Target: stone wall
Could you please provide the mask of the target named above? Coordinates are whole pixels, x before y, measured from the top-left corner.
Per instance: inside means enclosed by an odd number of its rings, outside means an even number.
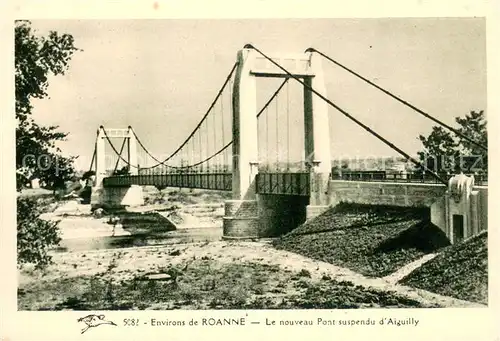
[[[258,195],[258,207],[260,223],[259,226],[259,237],[274,237],[286,234],[306,221],[306,208],[309,202],[309,198],[302,196],[278,195]]]
[[[282,235],[290,231],[306,221],[306,209],[310,198],[301,196],[279,195],[258,195],[258,200],[230,200],[225,202],[225,215],[223,219],[223,239],[247,239],[273,237]]]
[[[223,239],[243,239],[258,238],[259,234],[259,216],[257,200],[229,200],[225,202],[225,213],[223,219]]]
[[[281,195],[258,195],[257,200],[232,200],[226,201],[224,223],[224,239],[248,239],[279,236],[289,232],[309,219],[342,202],[375,205],[384,205],[408,207],[429,207],[431,212],[431,221],[445,232],[453,244],[454,238],[451,229],[450,216],[457,213],[466,214],[466,223],[464,227],[464,234],[466,238],[476,234],[487,228],[487,187],[475,187],[471,190],[467,200],[462,202],[455,210],[447,186],[438,184],[406,183],[372,182],[330,180],[328,186],[328,190],[325,201],[315,205],[310,205],[312,199],[308,197]]]
[[[331,180],[329,183],[329,205],[334,206],[341,202],[349,202],[362,204],[385,205],[416,207],[422,206],[429,207],[438,197],[443,196],[447,189],[446,185],[434,184],[406,183],[374,182],[348,181],[338,180]]]

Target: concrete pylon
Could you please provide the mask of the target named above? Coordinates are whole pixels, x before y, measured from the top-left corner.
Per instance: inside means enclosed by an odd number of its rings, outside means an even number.
[[[91,199],[90,201],[92,209],[95,209],[101,206],[103,195],[103,180],[106,175],[105,149],[105,145],[103,127],[101,126],[97,131],[96,143],[95,170],[96,168],[95,179],[91,192]]]
[[[225,239],[233,239],[253,237],[258,237],[258,211],[255,184],[255,178],[258,171],[258,134],[256,98],[256,79],[251,73],[252,62],[250,62],[255,56],[255,50],[243,49],[237,53],[238,66],[236,70],[232,101],[233,115],[232,173],[232,200],[225,201],[225,215],[223,225]]]
[[[232,191],[234,200],[256,200],[254,181],[256,172],[253,168],[258,158],[258,134],[256,98],[256,78],[250,74],[251,63],[245,63],[245,60],[251,58],[256,51],[246,49],[239,51],[237,57],[238,63],[233,90],[233,137],[232,152],[233,168]]]
[[[96,179],[94,187],[102,187],[102,182],[106,174],[105,144],[105,138],[104,129],[101,125],[97,131],[96,150]]]
[[[224,230],[224,238],[228,239],[253,238],[259,237],[259,225],[266,224],[265,218],[259,221],[259,208],[264,200],[257,199],[255,182],[258,171],[258,134],[256,98],[256,77],[274,77],[287,78],[289,75],[251,48],[246,48],[238,52],[237,59],[238,63],[233,92],[233,161],[232,200],[226,201],[225,205]],[[305,135],[305,146],[307,162],[310,166],[311,176],[311,198],[308,210],[314,214],[326,209],[328,205],[328,185],[331,168],[330,145],[328,117],[328,105],[316,95],[305,88],[304,93]],[[312,52],[300,54],[273,54],[270,58],[287,69],[294,76],[305,80],[306,84],[312,87],[320,93],[326,96],[326,90],[320,57]],[[267,211],[266,215],[271,216],[270,210],[281,207],[276,201],[284,199],[276,197],[273,204],[267,199],[268,205],[261,207],[261,212]]]
[[[128,146],[128,156],[129,170],[131,175],[138,175],[138,165],[137,146],[137,142],[135,134],[134,134],[131,126],[129,126],[128,129],[127,148]]]
[[[128,155],[129,171],[130,175],[138,175],[138,166],[137,141],[136,137],[133,131],[131,125],[128,128],[127,147],[128,145]],[[144,204],[143,190],[142,186],[136,185],[131,185],[126,191],[123,196],[120,203],[121,206],[139,206]]]

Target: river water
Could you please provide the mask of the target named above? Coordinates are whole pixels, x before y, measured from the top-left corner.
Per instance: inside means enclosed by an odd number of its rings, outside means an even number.
[[[204,225],[202,220],[199,224],[175,224],[162,213],[154,212],[121,212],[108,216],[96,218],[89,214],[71,215],[70,211],[62,215],[54,215],[48,219],[59,220],[59,227],[62,239],[59,245],[54,251],[61,252],[108,249],[147,246],[163,245],[222,240],[222,221]],[[119,217],[121,226],[116,227],[113,234],[113,225],[108,222],[112,216]]]

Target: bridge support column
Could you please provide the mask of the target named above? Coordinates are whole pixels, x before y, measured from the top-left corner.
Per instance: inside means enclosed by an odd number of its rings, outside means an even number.
[[[104,177],[106,177],[106,170],[105,147],[105,136],[102,125],[97,131],[96,150],[96,172],[95,177],[96,177],[94,185],[96,187],[101,187]]]
[[[119,208],[127,206],[140,206],[144,204],[143,189],[141,186],[136,185],[132,185],[129,187],[92,187],[91,204],[92,209],[101,208]]]
[[[129,167],[129,171],[131,175],[138,175],[138,168],[139,162],[138,164],[137,149],[137,143],[135,134],[134,134],[131,126],[129,126],[128,129],[127,148],[128,146],[128,160],[127,160],[130,165]]]
[[[328,110],[328,104],[310,90],[304,87],[304,117],[305,145],[306,161],[308,165],[311,176],[310,191],[310,202],[307,208],[307,219],[308,219],[320,214],[329,207],[329,181],[331,170],[330,139],[330,134]],[[327,97],[325,82],[321,62],[321,57],[315,53],[311,53],[310,58],[310,63],[315,76],[304,78],[304,83],[326,97]]]
[[[245,239],[258,237],[258,227],[259,221],[257,200],[255,184],[255,178],[258,171],[258,134],[256,98],[256,78],[250,74],[252,63],[246,63],[251,54],[256,54],[253,50],[244,49],[238,52],[238,63],[233,90],[233,126],[232,165],[233,169],[232,182],[232,200],[225,202],[225,216],[223,222],[223,239]]]
[[[259,237],[259,227],[258,204],[257,200],[230,200],[225,202],[225,215],[223,218],[223,239],[251,239]]]
[[[91,204],[92,210],[101,206],[101,201],[103,193],[103,180],[106,175],[105,145],[105,137],[102,126],[97,130],[96,149],[96,160],[95,158],[96,169],[95,180],[92,188],[91,195]]]
[[[96,151],[96,177],[94,185],[92,189],[91,198],[91,206],[93,210],[100,207],[111,208],[117,208],[125,206],[138,206],[144,204],[143,191],[142,187],[137,185],[132,185],[129,187],[103,187],[103,180],[107,175],[106,170],[105,147],[105,134],[102,125],[97,132]],[[130,165],[138,165],[137,158],[137,152],[136,139],[129,125],[126,135],[128,148],[128,161]],[[136,167],[131,166],[129,170],[131,175],[138,175]]]
[[[132,185],[129,187],[103,187],[101,188],[98,206],[100,207],[113,209],[114,208],[121,208],[127,206],[131,206],[131,207],[143,205],[144,204],[143,191],[142,187],[137,185]]]
[[[309,204],[306,209],[306,215],[307,219],[313,218],[321,214],[327,210],[330,206],[329,185],[329,181],[330,173],[317,173],[312,169],[310,177],[310,199]]]

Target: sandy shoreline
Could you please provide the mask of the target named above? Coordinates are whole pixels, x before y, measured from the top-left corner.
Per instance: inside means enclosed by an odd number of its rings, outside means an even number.
[[[326,275],[333,279],[340,281],[349,281],[357,285],[384,291],[391,291],[425,304],[435,304],[442,307],[480,307],[481,305],[435,294],[430,292],[394,284],[381,278],[368,278],[350,270],[327,263],[318,261],[290,252],[274,249],[269,243],[261,242],[230,242],[221,241],[217,242],[179,244],[167,246],[143,247],[78,252],[58,253],[53,255],[54,264],[50,266],[43,272],[24,270],[19,273],[19,284],[20,288],[30,283],[42,280],[49,281],[61,278],[72,278],[84,276],[92,276],[100,273],[104,273],[113,261],[113,270],[105,274],[109,279],[122,281],[131,279],[138,275],[156,272],[160,269],[170,266],[183,267],[196,260],[203,259],[210,259],[222,264],[239,263],[252,263],[272,265],[277,265],[284,270],[295,272],[306,270],[310,273],[312,281],[318,281]]]

